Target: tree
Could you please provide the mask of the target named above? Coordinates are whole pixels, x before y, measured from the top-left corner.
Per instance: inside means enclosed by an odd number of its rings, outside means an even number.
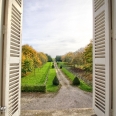
[[[26,72],[31,72],[33,69],[33,63],[32,59],[27,58],[27,59],[24,60],[22,64],[22,75],[26,75],[28,73]]]
[[[47,58],[48,58],[48,62],[52,62],[52,57],[50,55],[46,54]]]
[[[27,44],[25,45],[23,45],[22,48],[22,76],[23,74],[27,74],[27,72],[29,72],[33,70],[34,70],[35,73],[35,68],[38,68],[42,65],[48,61],[48,56],[42,52],[38,52],[30,46]]]
[[[37,54],[39,58],[43,65],[44,64],[48,61],[48,59],[47,55],[42,52],[38,52]]]
[[[55,62],[62,62],[61,56],[56,56],[55,60],[57,61]]]

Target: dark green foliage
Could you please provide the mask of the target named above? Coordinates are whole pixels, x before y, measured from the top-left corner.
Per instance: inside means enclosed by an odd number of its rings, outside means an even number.
[[[75,77],[73,81],[73,85],[80,85],[80,81],[79,81],[78,77]]]
[[[61,64],[60,69],[62,69],[62,65]]]
[[[46,86],[44,85],[33,85],[35,86],[29,85],[24,85],[26,86],[21,86],[21,91],[24,92],[46,92]]]
[[[58,76],[55,76],[53,81],[53,85],[59,85],[59,81],[57,77]]]
[[[33,63],[31,59],[25,59],[23,63],[22,64],[21,72],[22,70],[21,74],[22,78],[24,76],[26,76],[27,72],[31,72],[33,69]]]
[[[52,57],[50,55],[46,54],[48,58],[48,62],[52,62]]]
[[[52,68],[54,68],[54,64],[52,64]]]
[[[56,59],[56,63],[57,61],[62,62],[61,56],[56,56],[55,61]]]

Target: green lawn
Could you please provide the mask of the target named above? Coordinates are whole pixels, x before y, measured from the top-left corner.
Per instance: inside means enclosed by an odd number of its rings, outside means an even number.
[[[38,68],[35,69],[35,74],[34,76],[34,71],[28,75],[22,78],[21,79],[21,87],[22,91],[29,92],[35,91],[36,93],[36,91],[45,92],[46,91],[46,87],[45,83],[47,75],[51,65],[51,62],[47,62],[47,63],[43,65],[40,69]]]
[[[43,68],[38,69],[37,67],[35,70],[35,74],[34,76],[34,71],[30,74],[26,76],[21,79],[21,84],[24,85],[33,85],[44,84],[44,82],[45,82],[48,71],[51,65],[51,64],[52,63],[48,62],[41,67]]]
[[[75,76],[65,68],[63,66],[62,70],[65,75],[66,75],[72,82]]]
[[[64,66],[65,68],[65,62],[58,62],[57,64],[60,69],[61,64],[63,68]]]
[[[92,87],[86,84],[83,80],[79,79],[80,81],[80,85],[78,87],[83,90],[88,92],[92,92]],[[75,76],[76,75],[74,75],[65,68],[63,66],[62,71],[71,81],[72,82]]]
[[[53,85],[53,80],[56,75],[56,73],[55,69],[50,69],[48,76],[48,79],[46,84],[46,88],[48,92],[57,92],[58,91],[60,87],[55,85]]]
[[[52,68],[52,64],[51,62],[47,62],[47,63],[43,65],[40,69],[36,68],[35,70],[35,74],[34,76],[34,71],[28,75],[22,78],[21,81],[22,91],[27,92],[39,92],[37,91],[42,92],[47,92],[45,91],[50,92],[57,92],[59,90],[60,86],[56,86],[52,84],[54,83],[52,83],[55,76],[56,76],[56,72],[54,68]]]

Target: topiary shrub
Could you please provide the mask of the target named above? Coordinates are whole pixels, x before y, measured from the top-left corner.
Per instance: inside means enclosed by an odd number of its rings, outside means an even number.
[[[57,77],[58,76],[55,76],[53,81],[53,85],[59,85],[59,81]]]
[[[79,81],[78,77],[75,77],[73,81],[73,85],[80,85],[80,81]]]
[[[62,69],[62,65],[61,64],[60,69]]]
[[[53,63],[52,68],[54,68],[54,64]]]

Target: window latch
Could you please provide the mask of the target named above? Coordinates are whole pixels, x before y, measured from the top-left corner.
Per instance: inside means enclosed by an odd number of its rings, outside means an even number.
[[[0,105],[0,112],[5,112],[6,108],[7,107],[1,107]]]

